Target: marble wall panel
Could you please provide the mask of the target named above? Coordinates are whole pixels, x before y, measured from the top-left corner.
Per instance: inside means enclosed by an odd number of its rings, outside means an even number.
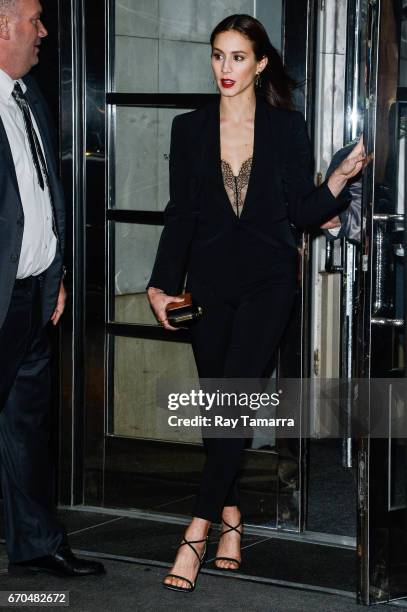
[[[115,223],[115,295],[139,293],[143,293],[151,275],[156,254],[159,240],[162,230],[162,226],[150,226],[142,224],[135,224]]]
[[[177,115],[188,111],[183,110],[118,107],[116,111],[116,161],[115,170],[116,190],[115,207],[122,209],[163,211],[169,199],[169,162],[171,127],[173,118]]]
[[[158,109],[158,148],[157,152],[158,182],[158,206],[160,210],[163,210],[167,204],[169,199],[169,157],[170,147],[171,127],[173,118],[177,115],[189,111],[181,110]]]
[[[255,4],[256,14],[255,13],[256,18],[260,20],[264,26],[270,38],[271,42],[276,49],[281,52],[282,48],[282,22],[283,0],[257,0]]]
[[[215,93],[216,89],[213,81],[213,77],[210,60],[210,45],[200,43],[171,41],[165,40],[160,40],[159,45],[159,54],[160,58],[159,69],[159,93]]]
[[[115,63],[115,91],[120,92],[129,92],[146,93],[158,91],[158,39],[123,36],[116,36]]]
[[[148,108],[117,107],[116,112],[115,172],[116,193],[115,208],[139,210],[157,210],[158,187],[157,183],[158,177],[157,159],[158,137],[158,109]]]
[[[324,34],[322,50],[327,53],[331,53],[344,54],[346,51],[346,35],[347,13],[347,0],[325,0],[325,15]]]
[[[211,32],[218,22],[230,14],[241,13],[254,14],[255,0],[160,0],[159,5],[160,27],[159,38],[173,40],[203,42],[207,43]]]
[[[197,382],[197,375],[191,346],[188,344],[129,338],[116,338],[115,342],[114,405],[114,434],[139,438],[161,439],[186,442],[200,442],[201,438],[199,431],[176,428],[170,430],[165,422],[169,413],[157,409],[157,391],[162,380],[172,380],[177,377],[181,377],[185,380],[189,379]],[[190,408],[186,407],[177,411],[177,416],[190,416]]]
[[[159,0],[116,0],[115,7],[115,31],[116,35],[135,36],[153,38],[157,38],[159,30]]]
[[[115,300],[115,313],[114,320],[118,322],[130,323],[148,325],[158,325],[157,321],[149,305],[146,293],[130,293],[126,294],[116,295]]]

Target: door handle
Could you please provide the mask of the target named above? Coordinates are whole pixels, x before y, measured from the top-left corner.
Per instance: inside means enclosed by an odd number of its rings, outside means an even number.
[[[373,220],[378,221],[386,221],[390,220],[399,221],[404,221],[405,215],[403,214],[384,214],[380,213],[378,214],[374,214],[373,216]]]
[[[391,318],[381,317],[373,317],[372,316],[371,321],[372,324],[384,327],[395,327],[399,328],[404,326],[404,320],[402,319]]]
[[[395,229],[404,227],[405,214],[384,214],[380,213],[373,215],[373,220],[375,224],[374,237],[374,258],[373,265],[375,272],[375,280],[373,292],[372,309],[374,315],[380,315],[376,317],[372,317],[372,322],[378,325],[400,327],[400,320],[379,316],[387,314],[394,308],[391,271],[393,268],[394,257],[397,252],[398,245],[394,244]]]
[[[325,272],[328,273],[343,272],[343,266],[335,264],[334,261],[335,250],[334,245],[335,241],[327,239],[325,249]],[[339,248],[342,250],[342,243]]]

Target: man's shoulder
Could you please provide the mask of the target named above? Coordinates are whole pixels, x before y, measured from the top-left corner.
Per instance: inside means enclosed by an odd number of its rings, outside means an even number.
[[[36,93],[37,95],[41,95],[40,89],[36,80],[34,76],[30,73],[21,78],[23,79],[22,80],[26,86],[28,91]]]
[[[31,102],[40,102],[41,107],[48,110],[47,104],[36,79],[31,73],[30,73],[25,76],[22,79],[27,88],[26,94]]]
[[[27,88],[26,94],[30,103],[33,104],[33,103],[38,105],[45,119],[46,123],[54,129],[54,119],[51,114],[46,98],[45,98],[37,81],[33,75],[29,73],[22,79]]]

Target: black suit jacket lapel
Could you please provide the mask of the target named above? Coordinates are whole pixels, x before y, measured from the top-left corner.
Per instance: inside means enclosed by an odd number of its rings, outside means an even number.
[[[220,153],[219,102],[218,98],[208,105],[206,109],[206,116],[202,131],[201,142],[202,149],[201,154],[205,164],[203,167],[208,178],[213,181],[219,186],[221,179],[219,174],[220,164]],[[198,171],[202,171],[202,167],[198,163]]]
[[[41,100],[35,91],[35,87],[31,86],[31,81],[28,79],[27,86],[26,97],[40,133],[42,143],[46,161],[49,180],[50,197],[55,225],[55,231],[62,251],[63,245],[64,221],[63,226],[61,230],[61,205],[63,208],[63,197],[62,200],[58,187],[59,181],[57,172],[56,161],[47,117]]]
[[[0,149],[3,154],[8,166],[13,184],[18,194],[19,194],[19,190],[17,178],[15,170],[14,162],[6,131],[3,122],[0,117]]]
[[[265,188],[272,178],[276,167],[275,160],[276,149],[273,136],[274,130],[272,115],[272,109],[268,104],[261,96],[257,96],[256,105],[254,133],[254,142],[252,167],[245,201],[241,218],[249,217],[251,212],[255,211],[255,202],[257,198],[263,194]]]
[[[30,108],[35,119],[40,132],[41,138],[49,173],[52,171],[55,172],[53,161],[54,159],[53,150],[49,131],[46,118],[45,119],[44,113],[41,107],[41,103],[39,99],[35,94],[30,87],[28,87],[25,95],[26,95]]]

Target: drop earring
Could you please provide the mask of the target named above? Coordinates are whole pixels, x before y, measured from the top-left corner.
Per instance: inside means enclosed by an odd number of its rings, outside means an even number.
[[[255,85],[256,87],[260,87],[261,85],[261,78],[260,74],[262,73],[256,73]]]

